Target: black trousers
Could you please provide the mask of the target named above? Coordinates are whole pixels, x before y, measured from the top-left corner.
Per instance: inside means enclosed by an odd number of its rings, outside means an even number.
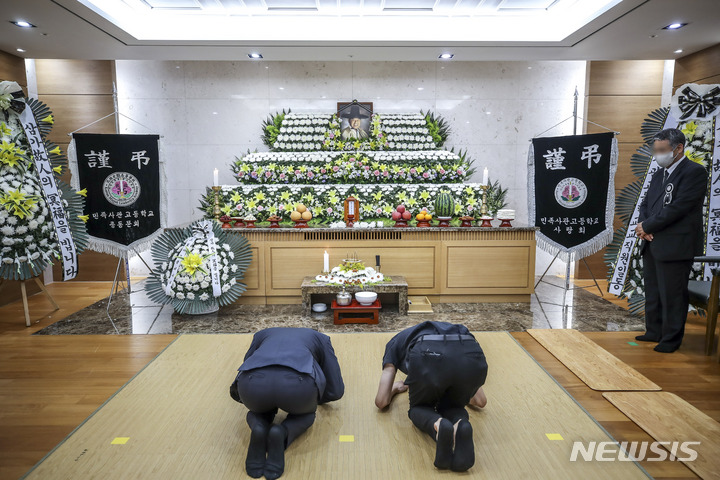
[[[643,253],[643,264],[646,302],[645,309],[646,332],[649,337],[659,339],[660,343],[676,348],[680,346],[683,338],[689,303],[688,282],[693,260],[672,261],[666,262],[655,259],[652,253],[651,245],[647,245]]]
[[[409,387],[409,417],[415,426],[435,439],[434,423],[442,416],[454,423],[461,419],[469,420],[465,407],[477,391],[485,382],[487,375],[487,363],[480,345],[474,340],[434,340],[426,341],[420,340],[409,350],[408,375],[405,382]]]
[[[236,377],[237,393],[241,402],[249,409],[247,416],[247,422],[251,429],[260,423],[269,426],[272,422],[279,409],[289,413],[282,423],[288,433],[286,448],[295,439],[309,428],[315,420],[318,397],[318,389],[312,377],[288,367],[274,365],[241,372]]]

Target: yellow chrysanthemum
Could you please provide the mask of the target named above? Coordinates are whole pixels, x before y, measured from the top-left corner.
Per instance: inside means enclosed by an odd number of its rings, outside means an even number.
[[[181,262],[181,264],[184,268],[184,272],[191,276],[193,276],[197,271],[201,269],[203,258],[201,255],[188,252]]]

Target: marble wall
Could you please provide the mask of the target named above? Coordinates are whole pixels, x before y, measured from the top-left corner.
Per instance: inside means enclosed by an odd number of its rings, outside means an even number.
[[[442,115],[451,123],[452,131],[446,147],[467,149],[480,173],[487,166],[492,180],[497,179],[508,189],[509,207],[516,210],[518,224],[527,224],[527,152],[530,138],[572,115],[574,89],[578,88],[581,104],[578,111],[583,112],[586,61],[518,62],[348,62],[150,61],[118,60],[116,64],[119,110],[134,121],[121,117],[120,127],[122,133],[160,133],[168,187],[168,225],[187,222],[199,218],[198,200],[206,185],[211,184],[213,167],[220,169],[220,183],[235,184],[228,165],[237,156],[250,149],[266,150],[260,140],[262,120],[270,113],[287,108],[297,112],[334,111],[338,100],[372,101],[377,112],[408,112],[430,109]],[[547,134],[558,135],[572,133],[572,121],[567,121]],[[542,272],[550,260],[543,252],[538,252],[538,271]],[[564,272],[564,266],[557,264],[556,272]]]

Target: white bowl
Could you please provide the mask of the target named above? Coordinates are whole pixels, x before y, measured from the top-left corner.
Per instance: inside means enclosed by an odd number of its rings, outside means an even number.
[[[362,305],[367,306],[372,304],[377,298],[377,292],[360,291],[355,293],[355,299]]]
[[[327,310],[327,305],[323,303],[316,303],[312,305],[312,310],[315,312],[319,313],[323,312]]]

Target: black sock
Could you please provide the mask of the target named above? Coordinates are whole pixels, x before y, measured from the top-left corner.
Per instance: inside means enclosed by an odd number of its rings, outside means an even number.
[[[660,340],[657,338],[652,337],[647,334],[642,334],[644,335],[639,335],[635,337],[635,340],[641,341],[652,342],[657,342]]]
[[[246,460],[246,471],[249,476],[253,478],[259,478],[263,476],[266,458],[266,444],[268,432],[268,426],[258,422],[252,430]]]
[[[442,418],[439,425],[436,438],[436,455],[434,465],[439,469],[450,469],[452,462],[453,425],[449,420]]]
[[[267,480],[274,480],[280,477],[284,471],[285,462],[284,458],[285,444],[287,437],[287,430],[283,425],[275,424],[270,427],[267,439],[267,459],[265,464],[264,475]]]
[[[672,346],[667,344],[659,343],[654,348],[655,351],[663,353],[671,353],[677,350],[678,347]]]
[[[467,420],[463,419],[459,421],[455,439],[455,447],[452,462],[452,470],[458,472],[466,471],[474,465],[475,457],[472,426]]]

